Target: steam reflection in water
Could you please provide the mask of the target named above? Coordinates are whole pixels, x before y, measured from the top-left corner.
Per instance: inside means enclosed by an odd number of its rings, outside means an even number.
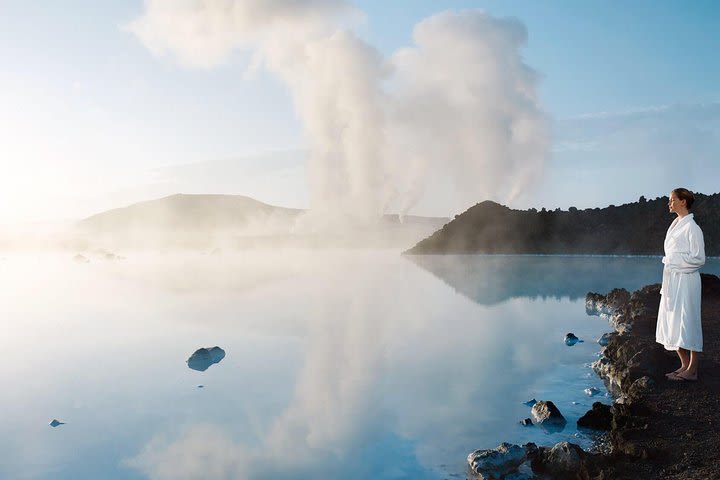
[[[6,434],[0,440],[0,477],[41,479],[90,478],[132,479],[319,478],[443,478],[449,473],[464,473],[464,458],[472,449],[495,446],[501,441],[551,443],[569,438],[579,443],[573,423],[597,398],[586,398],[583,389],[602,385],[584,366],[598,349],[594,341],[606,327],[599,319],[585,317],[582,300],[566,293],[577,284],[576,276],[567,274],[562,256],[551,261],[553,276],[537,286],[550,300],[536,297],[529,282],[512,281],[539,266],[526,258],[506,257],[487,266],[487,257],[464,257],[455,266],[445,257],[440,268],[424,257],[422,268],[393,252],[320,252],[313,254],[287,251],[215,257],[197,255],[131,256],[122,262],[75,263],[70,256],[12,256],[0,265],[0,302],[6,308],[2,326],[8,360],[0,368],[7,389],[1,398]],[[522,403],[530,398],[552,399],[570,420],[565,431],[549,435],[538,429],[524,429],[516,423],[530,413]],[[192,371],[182,364],[201,345],[222,345],[228,356],[205,372]],[[460,288],[469,285],[476,292],[478,279],[497,288],[490,303]],[[658,259],[627,259],[627,271],[652,271]],[[590,258],[586,277],[603,283],[604,267]],[[587,341],[568,349],[561,340],[569,330]],[[60,429],[50,429],[46,423],[54,417],[69,422]],[[634,288],[654,280],[628,274],[639,282]]]

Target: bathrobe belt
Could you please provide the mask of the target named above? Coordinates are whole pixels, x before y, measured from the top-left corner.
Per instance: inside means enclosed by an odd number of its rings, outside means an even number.
[[[662,278],[662,297],[665,304],[665,311],[672,311],[673,302],[674,298],[674,294],[673,289],[670,288],[670,278],[672,274],[671,270],[665,265],[664,272]]]

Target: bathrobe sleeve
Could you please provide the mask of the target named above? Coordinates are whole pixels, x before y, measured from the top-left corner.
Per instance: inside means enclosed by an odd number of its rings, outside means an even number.
[[[663,261],[671,272],[678,273],[692,273],[696,271],[705,264],[705,257],[704,238],[700,227],[695,224],[689,226],[687,235],[688,239],[689,251],[685,252],[674,252],[667,254]]]

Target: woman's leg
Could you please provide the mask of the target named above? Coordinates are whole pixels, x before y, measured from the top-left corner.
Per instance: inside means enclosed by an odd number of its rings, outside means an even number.
[[[667,377],[673,376],[678,374],[687,370],[691,362],[691,355],[690,351],[682,348],[678,348],[677,353],[679,357],[681,362],[681,366],[676,370],[672,372],[666,374]]]
[[[698,374],[698,370],[700,358],[700,352],[693,351],[689,351],[689,363],[687,365],[686,369],[668,378],[672,380],[697,380]],[[685,350],[686,354],[688,351]]]
[[[692,379],[696,379],[698,375],[698,371],[700,358],[700,352],[690,351],[690,362],[687,369],[683,373],[684,378]]]

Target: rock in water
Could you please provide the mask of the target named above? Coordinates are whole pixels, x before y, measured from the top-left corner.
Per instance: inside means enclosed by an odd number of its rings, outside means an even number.
[[[572,346],[581,341],[575,334],[571,333],[567,333],[564,339],[565,344],[568,346]]]
[[[561,431],[565,426],[567,422],[557,407],[550,401],[539,401],[533,406],[531,411],[536,423],[548,430],[555,431]]]
[[[225,356],[225,352],[221,347],[216,346],[211,348],[201,348],[195,351],[187,361],[188,367],[191,369],[198,371],[205,371],[212,365],[220,362]]]
[[[526,461],[530,445],[534,446],[534,444],[529,444],[525,447],[520,446],[503,442],[496,449],[485,449],[477,450],[469,454],[467,460],[470,467],[473,473],[484,479],[500,479],[513,472],[517,471],[520,465]]]
[[[61,422],[56,419],[53,419],[50,423],[49,425],[54,428],[65,424],[65,422]]]
[[[591,410],[590,410],[577,421],[577,426],[599,430],[610,430],[613,417],[610,406],[598,402],[594,402]]]
[[[609,341],[610,335],[609,333],[604,333],[597,341],[598,344],[604,347],[607,346]]]
[[[527,426],[532,426],[534,425],[531,419],[529,418],[525,418],[525,419],[520,421],[519,423],[524,426],[529,427]]]
[[[524,402],[524,405],[531,407],[537,403],[537,400],[534,398],[528,401]]]
[[[583,461],[587,455],[582,448],[577,445],[567,442],[559,442],[551,448],[543,448],[539,453],[532,461],[531,466],[534,472],[550,474],[554,478],[588,478],[581,475],[583,468]]]
[[[594,396],[601,392],[596,388],[595,387],[591,387],[584,390],[584,393],[589,396]]]

